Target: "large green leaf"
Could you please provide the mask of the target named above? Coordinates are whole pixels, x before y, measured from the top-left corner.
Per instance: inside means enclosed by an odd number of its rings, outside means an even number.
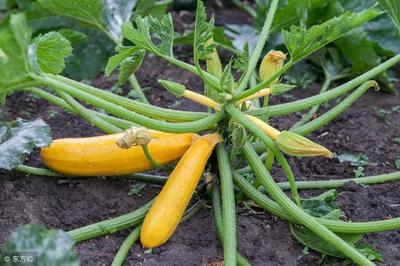
[[[0,47],[2,55],[0,61],[0,90],[15,82],[25,75],[27,74],[27,49],[29,42],[30,34],[25,22],[25,16],[22,14],[17,14],[10,17],[3,27],[0,28]]]
[[[122,40],[121,25],[130,19],[132,11],[138,0],[70,0],[66,1],[62,0],[38,0],[41,7],[57,14],[68,17],[74,20],[79,21],[85,25],[93,27],[103,31],[107,34],[114,40],[119,43]]]
[[[172,22],[172,18],[170,14],[168,14],[159,19],[152,16],[143,17],[141,16],[136,16],[134,22],[135,22],[135,26],[130,22],[125,23],[122,27],[123,36],[137,46],[146,50],[162,54],[169,56],[172,56],[172,48],[174,37],[174,32]],[[154,42],[153,39],[158,39],[158,41]]]
[[[298,225],[294,224],[291,224],[291,230],[294,236],[301,244],[319,252],[330,255],[335,257],[344,258],[345,256],[334,248],[333,246],[327,243],[327,242],[310,230],[303,226]],[[362,235],[354,234],[336,234],[350,244],[354,244],[359,241],[362,237]]]
[[[387,12],[391,18],[393,22],[396,26],[400,34],[400,1],[396,0],[379,0],[380,3],[384,8]]]
[[[30,60],[34,65],[38,64],[40,71],[53,74],[55,75],[60,73],[65,67],[65,57],[71,55],[72,51],[71,43],[61,33],[55,32],[49,32],[49,33],[39,36],[33,40],[32,44],[28,47],[36,53],[29,53]]]
[[[42,119],[37,119],[31,122],[25,122],[21,120],[6,124],[0,126],[0,169],[10,170],[18,165],[23,163],[26,155],[31,153],[35,147],[43,147],[49,145],[51,142],[51,135],[50,128]]]
[[[40,225],[33,225],[29,224],[21,227],[11,234],[10,239],[6,242],[1,251],[0,256],[1,265],[7,266],[20,265],[25,265],[28,263],[17,263],[13,262],[14,255],[19,258],[31,256],[33,263],[28,265],[46,265],[69,266],[79,266],[79,263],[74,246],[74,241],[66,233],[61,230],[49,230]]]
[[[364,71],[369,69],[377,65],[381,62],[380,56],[376,53],[374,43],[368,40],[367,33],[361,29],[356,29],[350,34],[346,35],[335,42],[335,43],[347,60],[351,63],[353,71],[358,72]]]
[[[283,31],[285,43],[291,55],[291,60],[296,62],[304,58],[329,43],[341,37],[353,29],[372,19],[382,13],[374,7],[360,12],[359,13],[347,12],[340,16],[331,19],[321,24],[313,26],[308,29],[298,26],[292,26],[289,31]]]
[[[193,47],[194,47],[194,56],[195,60],[202,59],[206,59],[213,52],[214,46],[212,45],[207,45],[207,41],[213,37],[214,27],[214,18],[212,17],[210,21],[207,21],[207,16],[203,1],[198,1],[197,3],[196,16]]]
[[[301,199],[302,208],[312,216],[332,220],[339,220],[342,214],[341,210],[334,206],[334,202],[337,196],[336,190],[332,189],[310,199]],[[307,247],[324,254],[339,258],[346,258],[343,254],[312,231],[301,225],[295,224],[291,224],[291,231],[295,238],[302,244]],[[372,260],[380,260],[382,259],[378,251],[377,251],[367,244],[360,244],[359,242],[363,236],[362,234],[348,234],[340,233],[342,234],[336,234],[349,244],[354,246],[362,253]]]
[[[114,37],[119,40],[122,38],[121,26],[127,21],[131,18],[133,8],[137,5],[138,0],[103,0],[103,17],[107,26],[107,29]]]
[[[87,25],[92,26],[99,28],[105,28],[106,26],[103,20],[103,6],[102,1],[98,0],[70,0],[66,1],[62,0],[38,0],[39,5],[43,8],[57,14],[72,18],[72,19],[77,20]]]

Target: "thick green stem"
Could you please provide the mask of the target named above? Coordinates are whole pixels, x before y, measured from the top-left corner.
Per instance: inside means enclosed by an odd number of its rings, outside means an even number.
[[[257,110],[248,112],[246,113],[258,116],[265,114],[267,112],[269,116],[280,116],[289,114],[307,109],[315,105],[321,104],[337,97],[348,92],[356,87],[369,80],[373,78],[394,65],[400,61],[400,54],[398,54],[383,63],[372,69],[340,86],[330,90],[324,93],[317,95],[304,99],[295,101],[288,103],[276,105],[269,106],[267,111],[262,108]]]
[[[183,223],[191,218],[197,213],[204,207],[204,203],[200,200],[195,203],[189,208],[185,211],[185,213],[180,222],[181,223]]]
[[[344,186],[347,182],[354,182],[358,184],[365,185],[377,184],[392,181],[400,181],[400,172],[396,172],[392,173],[372,176],[356,178],[338,179],[331,180],[311,181],[297,181],[296,184],[299,189],[319,189],[336,188]],[[283,183],[278,183],[279,187],[283,189],[289,189],[289,183],[285,182],[281,182]]]
[[[284,210],[302,224],[333,246],[339,251],[360,265],[375,265],[352,246],[332,232],[310,215],[290,200],[282,190],[278,186],[265,168],[263,164],[259,159],[257,153],[252,149],[251,144],[247,143],[243,147],[244,154],[252,168],[255,174],[260,180],[266,190],[277,203],[282,206]]]
[[[151,164],[153,167],[161,170],[167,169],[165,168],[167,167],[157,162],[153,157],[150,152],[148,148],[148,145],[142,145],[142,148],[145,155],[147,159]]]
[[[110,102],[121,106],[127,109],[150,117],[173,122],[179,122],[194,121],[208,116],[209,114],[202,112],[195,112],[181,111],[164,108],[159,107],[140,102],[121,96],[112,93],[104,90],[99,89],[89,85],[79,82],[60,76],[47,75],[50,77],[66,84]]]
[[[86,120],[88,121],[103,131],[110,134],[115,133],[121,132],[124,131],[120,128],[112,124],[101,118],[95,114],[88,112],[86,108],[77,102],[75,99],[65,92],[59,91],[58,94],[63,98],[65,102],[71,106],[75,111],[78,114]]]
[[[150,208],[154,200],[152,200],[133,212],[100,222],[89,225],[67,232],[70,237],[76,242],[79,242],[90,239],[100,236],[106,235],[120,231],[139,224],[143,219],[147,212]]]
[[[137,226],[126,238],[122,244],[113,260],[112,265],[110,266],[122,266],[130,250],[134,244],[139,238],[140,234],[141,226]]]
[[[24,165],[18,165],[12,170],[16,170],[26,174],[36,175],[40,176],[59,177],[63,177],[63,175],[52,171],[48,169],[42,168],[33,167]]]
[[[257,12],[247,3],[242,2],[244,1],[238,0],[232,0],[233,4],[234,4],[238,7],[242,9],[249,15],[254,19],[256,18],[257,14]]]
[[[120,179],[124,179],[153,184],[164,185],[168,178],[169,177],[156,175],[141,173],[132,173],[134,174],[130,174],[122,176],[111,177],[107,177],[105,178]],[[61,174],[45,168],[41,168],[23,165],[19,165],[13,169],[16,170],[26,174],[33,175],[53,177],[55,177],[76,178],[73,176],[69,176]],[[85,177],[85,179],[91,178],[89,177]]]
[[[275,14],[279,1],[280,0],[272,0],[269,9],[268,13],[261,32],[257,43],[255,48],[251,55],[246,71],[243,77],[238,85],[237,92],[241,92],[245,89],[252,74],[258,62],[260,56],[267,40],[268,39],[271,27]]]
[[[218,78],[211,74],[207,72],[200,69],[197,69],[197,67],[182,61],[174,57],[172,57],[159,53],[156,54],[156,55],[177,66],[183,69],[193,73],[199,76],[200,77],[205,76],[208,81],[212,83],[212,87],[218,87],[220,82]]]
[[[377,87],[376,81],[369,81],[364,83],[358,88],[354,92],[333,108],[327,112],[315,119],[299,127],[297,127],[290,131],[297,133],[301,135],[306,135],[322,127],[331,121],[347,109],[366,92],[369,88],[373,87]]]
[[[223,243],[224,255],[224,265],[231,266],[236,265],[236,251],[237,247],[236,232],[236,220],[235,199],[233,182],[232,177],[232,172],[228,155],[225,147],[223,143],[219,143],[217,147],[217,154],[220,178],[221,182],[222,206],[223,233],[224,239]]]
[[[62,99],[56,96],[41,89],[32,87],[33,88],[25,88],[20,90],[25,91],[26,91],[36,95],[49,102],[75,114],[77,114],[77,112],[68,104]],[[112,124],[120,128],[125,129],[132,128],[130,127],[136,126],[136,124],[129,121],[118,118],[96,111],[88,109],[86,109],[86,111],[98,116],[103,119]]]
[[[232,105],[227,105],[226,110],[230,115],[236,119],[242,124],[253,132],[268,148],[274,155],[278,161],[281,165],[282,169],[286,175],[291,186],[291,192],[293,200],[300,206],[300,197],[298,193],[295,181],[295,178],[290,166],[282,153],[276,146],[274,143],[266,134],[244,115]]]
[[[136,77],[133,73],[129,78],[128,80],[132,87],[134,89],[138,96],[138,98],[141,102],[146,103],[148,104],[149,102],[146,97],[141,87],[140,86]]]
[[[211,196],[212,200],[212,208],[213,218],[217,233],[220,240],[222,242],[224,242],[224,233],[223,226],[222,211],[221,202],[220,189],[217,181],[213,181]],[[250,263],[236,251],[236,257],[238,266],[250,266]],[[225,245],[222,243],[223,247]]]
[[[316,220],[334,232],[340,233],[357,234],[380,232],[400,229],[400,217],[390,219],[366,222],[346,222],[338,220],[332,220],[317,218],[315,218]],[[252,200],[258,205],[264,209],[281,218],[287,220],[294,222],[299,223],[293,216],[289,215],[287,211],[274,201],[256,189],[243,177],[238,173],[234,171],[234,180],[236,185]],[[398,178],[400,175],[398,172]]]
[[[239,169],[234,170],[239,173],[246,173],[251,172],[251,167],[248,165],[245,166]],[[264,153],[260,155],[260,159],[263,161],[265,161],[267,156],[267,153]]]
[[[127,175],[112,177],[107,177],[105,178],[120,179],[124,179],[147,183],[154,184],[162,185],[167,181],[168,177],[164,176],[155,175],[142,173],[135,173]],[[23,165],[19,165],[13,169],[16,170],[26,174],[33,175],[53,177],[55,177],[76,178],[73,176],[69,176],[58,173],[45,168],[41,168]],[[85,179],[91,178],[89,177],[85,177]],[[93,177],[96,178],[98,177]]]
[[[135,113],[120,106],[97,97],[82,91],[64,83],[50,77],[35,77],[44,84],[56,89],[67,93],[72,96],[83,100],[92,105],[99,107],[112,114],[124,119],[131,121],[142,126],[161,131],[174,133],[197,132],[212,128],[219,121],[224,117],[224,112],[219,112],[196,121],[183,123],[173,123],[152,119],[140,114]]]
[[[303,115],[301,119],[294,124],[291,128],[291,130],[292,130],[303,125],[311,120],[318,111],[320,106],[320,104],[316,105],[315,105],[304,115]],[[326,78],[320,90],[319,94],[324,93],[329,87],[331,83],[331,79],[330,78]]]

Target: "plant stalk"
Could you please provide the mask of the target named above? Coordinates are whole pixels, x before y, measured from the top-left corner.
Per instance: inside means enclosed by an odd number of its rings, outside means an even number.
[[[280,0],[272,0],[269,9],[268,13],[261,32],[258,41],[254,50],[251,55],[246,71],[237,88],[236,91],[240,93],[245,89],[253,72],[254,71],[266,42],[269,36],[270,31],[271,27],[279,1]]]
[[[88,103],[101,108],[112,114],[145,127],[165,132],[176,133],[197,132],[212,128],[219,121],[224,117],[224,112],[219,112],[211,115],[197,121],[181,123],[173,123],[161,121],[146,117],[146,116],[132,112],[120,106],[97,97],[68,85],[50,77],[38,77],[35,77],[43,83],[53,88],[64,92],[74,97],[82,99]]]
[[[281,116],[293,113],[298,112],[316,105],[324,103],[350,91],[368,80],[372,79],[384,71],[398,63],[400,60],[400,53],[370,70],[359,76],[339,86],[324,93],[313,96],[308,98],[287,103],[269,106],[268,109],[260,108],[258,110],[245,112],[252,115],[259,116],[263,115],[267,112],[270,117],[277,116]],[[282,69],[286,67],[284,66]]]
[[[339,233],[360,234],[389,231],[390,230],[396,230],[400,229],[400,217],[394,218],[382,220],[365,222],[348,222],[337,220],[333,220],[318,218],[314,218],[319,222],[334,232]],[[243,177],[238,173],[234,171],[233,175],[235,183],[249,198],[262,208],[283,219],[293,222],[299,223],[294,217],[290,215],[277,203],[255,188]]]
[[[150,117],[173,122],[179,122],[194,121],[208,116],[209,114],[202,112],[194,112],[174,110],[155,106],[140,102],[103,90],[94,87],[83,83],[72,80],[62,76],[56,76],[47,74],[48,76],[59,81],[83,91],[108,101],[126,108],[127,109]]]
[[[122,244],[113,260],[112,265],[110,266],[122,266],[129,252],[129,251],[137,240],[139,239],[141,226],[137,226],[126,238]]]
[[[77,229],[72,230],[66,233],[77,243],[93,238],[100,236],[106,235],[120,231],[139,224],[143,219],[147,212],[150,208],[154,200],[152,200],[136,210],[130,213],[125,214],[117,217],[82,227]]]
[[[131,84],[132,88],[134,89],[138,96],[138,98],[141,102],[149,104],[149,102],[146,97],[141,87],[140,86],[136,77],[133,73],[132,75],[130,75],[128,79],[130,84]]]
[[[337,105],[322,115],[315,119],[301,126],[295,128],[291,131],[301,135],[306,135],[322,127],[331,121],[342,113],[347,109],[365,93],[369,89],[372,87],[377,87],[376,81],[367,81],[360,86],[350,95]]]
[[[214,180],[212,186],[211,199],[212,197],[212,208],[213,218],[217,233],[219,238],[222,243],[223,247],[224,246],[223,242],[225,241],[223,226],[222,212],[221,201],[220,189],[216,180]],[[245,258],[240,255],[238,251],[236,251],[236,255],[237,263],[238,266],[249,266],[251,265]]]
[[[235,198],[234,189],[232,177],[232,172],[228,155],[225,147],[223,143],[217,144],[217,154],[220,178],[221,182],[222,206],[222,219],[223,225],[222,227],[224,239],[223,243],[224,257],[224,265],[228,266],[232,266],[236,265],[236,251],[237,247],[236,232],[236,221]]]
[[[353,260],[356,263],[363,265],[375,265],[352,246],[339,237],[320,223],[317,220],[291,201],[275,182],[266,169],[249,143],[246,143],[243,147],[243,151],[254,172],[259,179],[266,190],[276,202],[284,208],[288,213],[302,224],[325,240],[346,256]]]

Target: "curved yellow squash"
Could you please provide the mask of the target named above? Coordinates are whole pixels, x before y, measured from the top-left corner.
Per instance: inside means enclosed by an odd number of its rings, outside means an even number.
[[[168,179],[146,216],[142,225],[141,233],[140,237],[143,247],[148,248],[152,248],[163,244],[170,238],[179,223],[184,212],[187,207],[206,165],[207,161],[211,154],[214,147],[221,139],[218,134],[209,134],[201,137],[195,141],[182,157]]]
[[[128,149],[122,149],[117,146],[116,141],[122,137],[125,133],[115,134],[95,137],[81,138],[70,138],[54,140],[50,146],[41,150],[41,158],[43,163],[49,168],[62,174],[78,176],[99,176],[122,175],[152,169],[152,166],[145,156],[141,146],[135,146]],[[180,158],[199,135],[192,133],[176,134],[154,131],[150,131],[152,137],[154,137],[148,145],[151,154],[156,161],[162,164],[167,164]]]

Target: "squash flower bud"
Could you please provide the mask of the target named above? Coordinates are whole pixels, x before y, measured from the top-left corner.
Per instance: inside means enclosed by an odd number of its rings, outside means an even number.
[[[259,71],[260,79],[263,81],[269,78],[282,68],[284,62],[286,58],[286,56],[283,52],[279,51],[271,50],[265,56],[262,61],[260,65]],[[278,82],[279,78],[278,76],[277,78],[270,83],[270,84],[274,84]]]
[[[292,132],[286,131],[282,131],[276,139],[276,143],[279,149],[286,153],[286,154],[298,157],[305,157],[322,156],[332,158],[333,154],[329,150],[322,146],[298,134]]]
[[[329,150],[322,146],[298,134],[292,132],[286,131],[280,131],[266,123],[260,119],[256,117],[249,115],[245,116],[250,120],[262,130],[271,138],[275,141],[279,149],[286,153],[286,154],[298,157],[305,157],[322,156],[332,158],[333,154]]]

